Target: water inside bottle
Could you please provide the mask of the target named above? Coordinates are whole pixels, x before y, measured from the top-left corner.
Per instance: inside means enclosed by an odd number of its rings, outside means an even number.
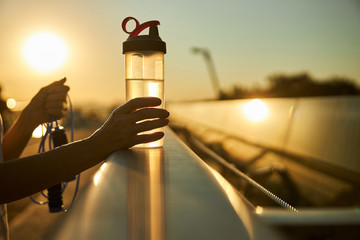
[[[162,104],[158,107],[163,108],[164,106],[164,82],[163,80],[153,79],[126,79],[126,97],[127,101],[134,98],[141,97],[156,97],[162,99]],[[135,147],[159,147],[163,146],[163,139],[160,139],[160,140],[149,143],[136,145]],[[145,132],[143,133],[149,133],[161,131],[163,132],[165,128],[159,128],[151,131]]]

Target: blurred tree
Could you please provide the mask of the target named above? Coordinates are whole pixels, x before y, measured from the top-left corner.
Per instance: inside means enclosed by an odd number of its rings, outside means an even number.
[[[302,73],[300,74],[291,76],[280,74],[276,75],[272,75],[268,77],[269,87],[267,90],[267,97],[289,97],[308,96],[312,95],[314,86],[316,85],[312,78],[306,73]]]
[[[315,80],[309,73],[304,72],[292,75],[280,74],[270,75],[267,79],[268,83],[268,87],[262,89],[258,86],[251,88],[246,88],[239,85],[234,85],[230,90],[226,91],[223,90],[220,96],[220,99],[231,99],[254,98],[263,98],[270,97],[274,98],[279,97],[301,97],[318,96],[341,95],[356,95],[360,94],[360,88],[356,85],[354,80],[344,77],[333,77],[323,80]]]
[[[355,82],[346,78],[340,77],[333,77],[335,78],[328,79],[326,82],[322,83],[321,88],[323,95],[353,95],[360,94],[360,89],[355,83]]]

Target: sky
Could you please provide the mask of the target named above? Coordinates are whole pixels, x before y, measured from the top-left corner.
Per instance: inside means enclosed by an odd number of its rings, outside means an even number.
[[[124,57],[122,53],[122,43],[128,36],[121,28],[122,20],[129,16],[137,18],[140,23],[152,20],[160,21],[159,31],[161,38],[167,43],[167,53],[165,57],[165,96],[168,101],[206,99],[215,97],[204,59],[189,50],[193,47],[208,48],[213,59],[222,89],[228,89],[234,84],[248,86],[265,84],[268,76],[277,73],[293,74],[306,71],[316,78],[322,79],[334,76],[343,76],[353,79],[360,85],[360,2],[356,0],[255,0],[225,0],[219,1],[211,0],[183,1],[165,0],[140,1],[116,0],[65,0],[61,1],[45,0],[0,0],[0,82],[3,88],[3,96],[27,102],[41,87],[65,76],[70,87],[70,94],[73,104],[115,104],[125,100]],[[47,72],[39,72],[26,62],[23,52],[26,41],[39,32],[49,32],[59,37],[67,47],[68,55],[63,64],[55,69]]]

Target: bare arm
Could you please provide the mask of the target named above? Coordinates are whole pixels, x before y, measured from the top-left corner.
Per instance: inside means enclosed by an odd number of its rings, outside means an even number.
[[[101,161],[99,155],[93,152],[88,139],[87,139],[47,152],[19,159],[8,161],[1,164],[0,169],[0,203],[10,202],[33,194],[49,187],[59,183],[65,179],[69,179],[84,170]]]
[[[163,133],[158,132],[150,134],[145,134],[139,135],[139,133],[168,125],[168,118],[169,114],[165,109],[151,108],[150,107],[161,105],[161,100],[156,98],[138,98],[130,101],[124,105],[114,110],[104,125],[88,138],[77,142],[67,144],[48,152],[20,159],[13,160],[0,164],[0,204],[13,201],[40,191],[72,177],[77,174],[99,163],[111,153],[120,149],[125,149],[137,144],[149,142],[157,140],[163,137]],[[156,119],[154,120],[145,120],[147,119]]]
[[[41,89],[35,96],[21,114],[6,134],[2,140],[3,150],[3,156],[5,161],[18,158],[22,152],[31,136],[34,129],[40,124],[49,121],[49,116],[53,116],[58,119],[62,118],[66,112],[66,98],[69,87],[64,84],[67,79],[64,78]]]
[[[26,145],[32,134],[33,129],[29,128],[28,121],[25,114],[24,116],[23,112],[20,116],[11,127],[2,140],[3,150],[3,155],[4,161],[5,161],[18,158],[22,152]]]

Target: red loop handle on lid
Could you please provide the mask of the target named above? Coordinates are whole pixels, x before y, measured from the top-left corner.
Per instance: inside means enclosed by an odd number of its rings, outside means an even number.
[[[132,32],[127,31],[126,26],[126,25],[130,20],[134,20],[136,25],[135,29],[133,31],[140,25],[137,19],[136,19],[132,17],[128,17],[124,19],[122,23],[122,28],[125,33],[131,34],[133,32],[131,31]]]
[[[140,25],[138,20],[132,17],[128,17],[124,19],[122,23],[122,28],[124,32],[130,34],[129,37],[133,37],[137,36],[145,29],[151,26],[158,25],[160,25],[160,22],[158,21],[149,21],[141,24]],[[132,31],[131,32],[127,31],[126,27],[127,23],[131,20],[134,20],[136,25],[135,29]]]

